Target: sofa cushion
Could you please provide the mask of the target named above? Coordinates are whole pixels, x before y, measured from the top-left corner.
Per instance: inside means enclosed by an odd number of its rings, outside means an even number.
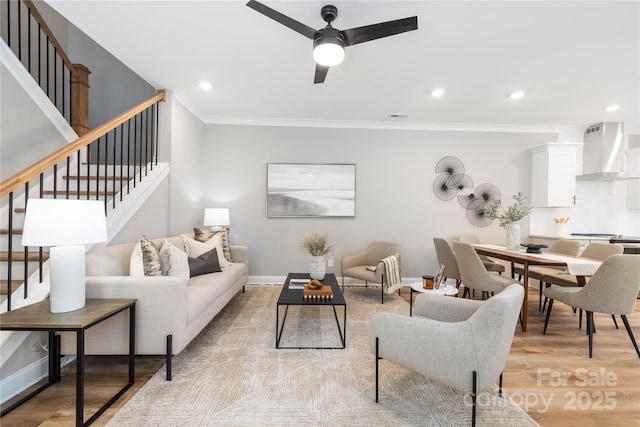
[[[166,239],[165,239],[159,252],[162,268],[162,274],[166,276],[181,277],[190,277],[190,271],[187,254],[172,243]]]
[[[232,264],[225,259],[223,253],[221,239],[220,235],[215,235],[206,242],[199,242],[187,236],[182,236],[184,241],[185,251],[189,257],[195,258],[215,248],[217,249],[218,258],[220,267],[224,268]]]
[[[223,251],[225,259],[230,262],[232,261],[229,239],[229,227],[224,227],[220,230],[205,230],[198,228],[194,228],[194,236],[196,241],[203,242],[207,241],[216,234],[220,235],[222,246]]]
[[[190,273],[190,277],[198,276],[204,274],[220,272],[222,271],[219,264],[217,252],[216,247],[210,251],[205,253],[196,258],[189,257],[188,261]]]

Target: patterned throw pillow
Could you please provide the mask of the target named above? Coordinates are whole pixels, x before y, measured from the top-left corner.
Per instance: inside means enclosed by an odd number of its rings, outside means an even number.
[[[206,242],[212,237],[217,234],[220,235],[222,243],[222,248],[225,259],[229,262],[232,262],[229,239],[229,227],[224,227],[220,230],[205,230],[197,228],[194,228],[194,232],[195,240],[201,242]]]
[[[140,239],[140,245],[142,252],[142,259],[144,271],[144,276],[161,276],[162,272],[161,263],[158,249],[152,241],[145,236]]]

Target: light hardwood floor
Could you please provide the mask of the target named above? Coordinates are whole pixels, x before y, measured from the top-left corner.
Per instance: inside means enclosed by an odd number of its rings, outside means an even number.
[[[578,329],[578,316],[566,305],[557,302],[554,306],[547,334],[542,336],[544,316],[538,312],[538,289],[530,286],[528,333],[523,333],[517,328],[508,362],[504,374],[504,389],[541,426],[636,426],[640,417],[640,361],[619,318],[620,329],[616,330],[610,316],[595,315],[597,332],[594,337],[593,359],[588,359],[588,344],[584,329]],[[75,389],[75,367],[70,365],[64,368],[66,374],[60,384],[53,386],[1,419],[0,423],[3,427],[48,426],[73,426]],[[86,419],[124,383],[127,373],[126,359],[115,357],[95,357],[87,363]],[[129,391],[95,422],[93,426],[104,426],[108,421],[164,363],[163,357],[136,357],[136,384]],[[628,317],[634,333],[640,340],[640,300],[637,300],[635,312]],[[409,300],[409,291],[406,287],[400,295]]]

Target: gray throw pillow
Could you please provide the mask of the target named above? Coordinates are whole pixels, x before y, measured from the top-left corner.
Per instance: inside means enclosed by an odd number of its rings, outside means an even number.
[[[214,248],[210,251],[203,254],[196,258],[189,257],[188,261],[190,273],[190,277],[211,273],[218,272],[222,271],[218,260],[217,249]]]

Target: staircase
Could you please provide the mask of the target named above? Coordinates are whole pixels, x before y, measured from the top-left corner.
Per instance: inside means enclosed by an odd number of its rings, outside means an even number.
[[[83,89],[74,88],[66,79],[74,80],[75,67],[62,52],[62,81],[53,83],[48,80],[49,72],[47,61],[46,81],[34,70],[41,70],[45,65],[31,65],[32,57],[43,56],[29,52],[26,59],[20,55],[33,41],[20,41],[20,30],[7,22],[16,16],[19,22],[29,22],[40,17],[32,2],[24,0],[2,1],[3,12],[2,29],[2,63],[53,124],[68,143],[0,183],[0,314],[45,299],[49,292],[47,248],[25,247],[21,246],[22,228],[29,198],[91,199],[104,202],[109,240],[115,236],[169,174],[169,164],[158,163],[158,144],[159,104],[166,97],[163,91],[92,130],[85,126],[87,116],[72,101],[77,101]],[[39,373],[26,374],[20,372],[1,378],[0,390],[2,403],[38,379]],[[4,366],[30,334],[1,331],[0,336],[0,366]],[[47,59],[52,51],[55,59],[59,45],[52,35],[47,34],[38,38],[46,38]],[[28,380],[15,380],[15,375],[23,375]],[[47,28],[45,24],[37,22],[38,29]],[[87,98],[78,102],[87,104]]]

